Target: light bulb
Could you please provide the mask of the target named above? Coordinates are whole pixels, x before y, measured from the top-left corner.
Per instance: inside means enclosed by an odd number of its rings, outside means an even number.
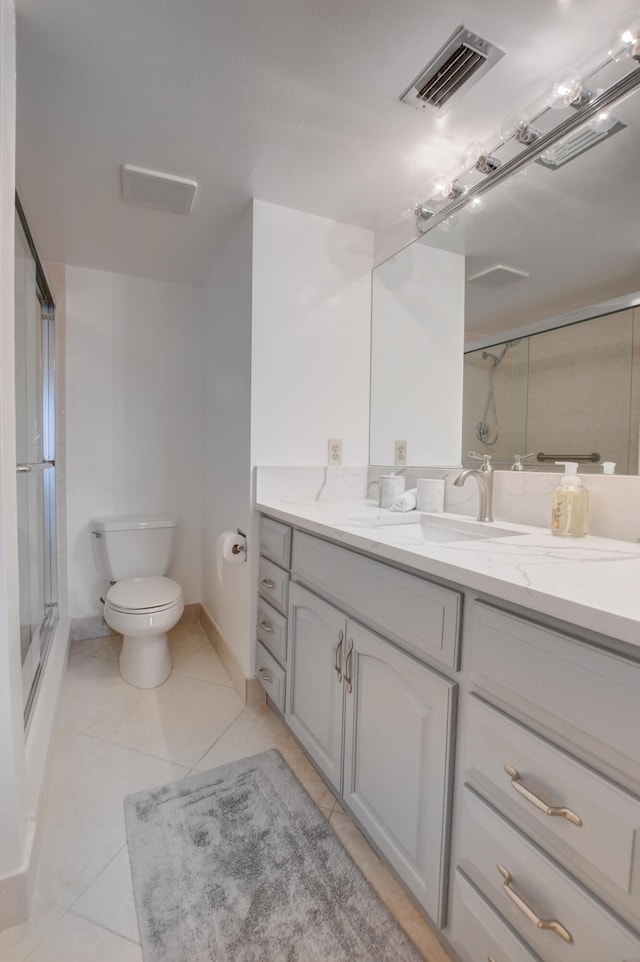
[[[554,83],[550,91],[547,101],[548,106],[552,108],[561,109],[572,105],[579,101],[583,91],[583,86],[581,80],[575,77],[566,77]]]
[[[637,43],[640,36],[640,22],[635,22],[618,28],[611,39],[608,51],[608,56],[615,62],[619,62],[633,55],[634,48]]]
[[[447,218],[437,225],[440,230],[447,232],[453,230],[456,226],[458,222],[458,214],[452,214]]]
[[[475,166],[480,158],[486,156],[488,151],[485,145],[477,140],[468,144],[464,151],[461,159],[462,167],[466,170]]]
[[[605,110],[598,113],[587,125],[589,129],[597,133],[603,133],[607,131],[616,123],[615,118],[607,111]]]
[[[453,192],[453,183],[450,177],[443,174],[437,174],[431,182],[431,192],[434,197],[438,199],[445,199],[450,197]]]
[[[525,127],[528,123],[528,118],[526,113],[523,111],[517,111],[502,119],[498,133],[500,141],[504,143],[512,139],[521,128]]]
[[[484,199],[480,197],[473,197],[469,202],[464,209],[469,213],[473,214],[478,213],[484,210],[486,205]]]

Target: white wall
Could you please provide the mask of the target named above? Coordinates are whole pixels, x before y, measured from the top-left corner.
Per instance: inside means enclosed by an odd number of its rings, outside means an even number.
[[[407,441],[407,463],[414,465],[451,465],[460,463],[461,442],[465,281],[463,256],[416,243],[376,268],[373,278],[372,358],[371,379],[371,464],[394,464],[394,440]]]
[[[198,288],[69,266],[66,273],[67,405],[67,514],[69,613],[74,618],[99,615],[101,608],[97,599],[106,587],[93,562],[89,524],[91,516],[164,512],[176,513],[182,522],[178,532],[178,551],[171,573],[182,586],[186,603],[200,601],[201,587],[202,452],[203,406],[202,328],[204,292]]]
[[[216,574],[216,543],[221,531],[239,528],[248,533],[251,513],[251,473],[250,450],[251,413],[251,334],[252,210],[249,206],[213,268],[206,291],[206,315],[204,347],[205,369],[204,466],[204,528],[202,601],[247,677],[252,674],[250,641],[253,630],[253,616],[250,591],[250,565],[224,566],[222,586]]]
[[[370,304],[373,232],[256,200],[254,204],[253,277],[252,460],[254,465],[321,465],[327,462],[327,439],[342,438],[344,465],[368,464],[370,340]]]
[[[24,857],[27,821],[24,742],[18,598],[18,563],[17,538],[14,352],[14,226],[15,152],[15,14],[12,0],[0,0],[0,445],[2,452],[0,469],[0,929],[21,913],[20,897],[11,882],[3,877],[13,875],[20,867]]]

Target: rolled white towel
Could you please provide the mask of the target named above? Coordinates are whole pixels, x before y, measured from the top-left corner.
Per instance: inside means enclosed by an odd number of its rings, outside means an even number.
[[[393,511],[405,512],[416,509],[417,499],[417,489],[413,488],[406,491],[401,495],[394,499],[389,509]]]

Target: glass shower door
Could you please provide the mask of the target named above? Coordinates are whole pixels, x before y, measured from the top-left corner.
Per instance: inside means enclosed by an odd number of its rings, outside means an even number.
[[[16,428],[20,635],[25,721],[27,725],[57,618],[55,563],[55,480],[53,380],[53,321],[52,304],[45,301],[38,281],[38,264],[29,238],[18,213],[16,217],[15,257],[15,330]]]

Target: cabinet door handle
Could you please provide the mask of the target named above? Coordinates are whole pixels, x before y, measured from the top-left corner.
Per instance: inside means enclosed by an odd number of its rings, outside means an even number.
[[[523,784],[520,780],[520,774],[514,767],[505,762],[504,769],[511,780],[511,785],[516,792],[528,801],[540,811],[549,816],[558,816],[563,817],[573,824],[579,827],[583,825],[582,819],[576,814],[568,808],[559,806],[551,806]]]
[[[511,901],[525,916],[530,921],[539,929],[547,930],[551,930],[567,943],[571,944],[573,941],[571,934],[558,921],[541,919],[535,912],[517,892],[513,887],[513,878],[507,869],[499,863],[497,869],[504,880],[503,885],[504,892]]]
[[[272,590],[276,589],[276,584],[273,580],[269,579],[262,579],[261,581],[261,585],[266,588]]]
[[[352,694],[353,687],[351,674],[353,649],[353,640],[349,639],[346,653],[344,663],[343,673],[346,684],[346,689],[348,694]]]
[[[273,633],[274,631],[273,627],[267,622],[263,620],[259,620],[259,626],[265,631],[269,633]]]
[[[344,633],[342,629],[338,632],[338,641],[334,649],[333,656],[333,667],[336,673],[338,683],[341,683],[343,678],[342,674],[341,665],[339,661],[339,654],[343,645]]]
[[[268,683],[273,683],[273,677],[269,674],[267,670],[262,667],[258,669],[258,673],[262,679]]]

